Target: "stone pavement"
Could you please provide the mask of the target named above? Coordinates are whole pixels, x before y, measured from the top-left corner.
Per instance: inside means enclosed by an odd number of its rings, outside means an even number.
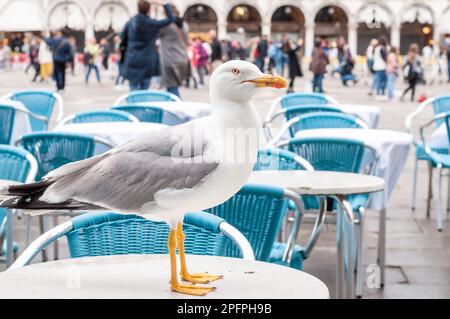
[[[433,208],[430,219],[426,219],[425,204],[427,177],[425,163],[420,167],[417,208],[414,212],[410,208],[414,152],[411,150],[410,156],[391,199],[388,211],[387,232],[387,263],[386,286],[382,289],[370,288],[365,285],[365,298],[450,298],[450,224],[447,216],[442,234],[436,231]],[[368,87],[364,80],[353,86],[345,87],[337,80],[331,79],[329,74],[325,81],[325,92],[343,103],[373,105],[379,106],[381,110],[380,128],[404,131],[404,121],[406,116],[415,109],[418,103],[378,101],[367,95]],[[116,98],[126,92],[113,89],[112,78],[104,76],[102,84],[92,83],[86,86],[79,75],[75,77],[68,76],[68,85],[64,95],[65,115],[81,111],[110,107]],[[327,225],[310,258],[306,261],[304,270],[323,280],[329,288],[332,296],[334,295],[336,250],[334,225]],[[52,84],[32,84],[29,79],[32,75],[26,75],[21,71],[8,71],[0,70],[0,95],[19,89],[27,89],[35,87],[53,89]],[[367,266],[376,263],[378,219],[378,212],[369,211],[365,231],[365,259],[363,263]],[[255,104],[263,117],[277,92],[266,90],[254,99]],[[444,83],[418,86],[418,95],[423,94],[430,96],[447,92],[450,84]],[[208,93],[206,88],[196,90],[182,88],[181,93],[184,100],[201,101],[208,101]],[[24,247],[24,221],[15,221],[15,237],[22,250]],[[309,78],[309,74],[307,79],[299,79],[295,89],[302,91]],[[310,229],[310,225],[305,225],[299,237],[300,242],[306,238],[305,233]],[[64,240],[61,240],[61,257],[67,256]],[[403,88],[403,83],[399,80],[397,85],[399,89]],[[37,227],[33,229],[34,238],[37,234]]]

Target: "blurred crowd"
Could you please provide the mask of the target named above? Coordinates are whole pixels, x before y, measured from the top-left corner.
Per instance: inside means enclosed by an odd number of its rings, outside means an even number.
[[[417,84],[450,81],[450,38],[446,38],[442,47],[437,48],[431,43],[420,50],[418,44],[411,44],[405,57],[400,55],[397,48],[389,44],[386,37],[382,36],[371,41],[364,56],[353,56],[344,37],[331,40],[324,38],[315,40],[313,52],[305,56],[303,39],[293,39],[283,34],[274,39],[263,36],[250,38],[242,42],[235,39],[219,39],[215,30],[200,34],[190,33],[188,24],[181,18],[176,7],[172,5],[164,5],[165,16],[162,20],[149,17],[151,2],[140,0],[138,4],[138,14],[130,19],[120,33],[113,33],[101,39],[88,39],[83,47],[77,47],[77,40],[72,36],[66,37],[63,31],[57,31],[50,34],[35,34],[31,36],[14,36],[8,39],[0,39],[0,68],[23,68],[27,73],[32,70],[31,80],[45,82],[55,81],[57,91],[64,91],[66,83],[65,79],[67,69],[71,74],[82,73],[87,86],[93,78],[100,84],[105,76],[113,77],[117,89],[123,89],[126,81],[130,90],[148,89],[152,84],[179,96],[179,86],[202,88],[205,84],[205,79],[219,64],[232,59],[252,61],[261,71],[281,75],[289,78],[288,92],[293,92],[296,78],[304,76],[304,68],[311,72],[312,80],[304,82],[307,90],[324,93],[325,75],[339,77],[344,86],[356,83],[360,79],[371,86],[369,94],[378,99],[393,100],[400,77],[404,81],[405,87],[399,99],[404,99],[408,93],[414,101]],[[152,1],[160,6],[160,1]]]

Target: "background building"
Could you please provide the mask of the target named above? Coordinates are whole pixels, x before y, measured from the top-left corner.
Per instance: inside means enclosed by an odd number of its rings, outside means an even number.
[[[284,33],[291,37],[302,37],[305,41],[305,54],[311,52],[315,37],[326,37],[331,40],[341,36],[345,37],[354,53],[363,54],[370,39],[381,34],[386,35],[393,45],[399,47],[403,54],[411,42],[416,42],[423,46],[428,43],[439,44],[450,31],[450,3],[446,0],[372,0],[241,0],[173,0],[190,25],[192,33],[205,33],[212,28],[216,28],[220,38],[234,38],[240,40],[262,34],[266,34],[276,38]],[[68,33],[76,36],[78,43],[82,46],[86,38],[95,37],[100,38],[120,31],[127,19],[136,13],[136,0],[80,0],[76,1],[56,0],[0,0],[0,36],[12,37],[15,32],[36,31],[60,28],[65,28]]]

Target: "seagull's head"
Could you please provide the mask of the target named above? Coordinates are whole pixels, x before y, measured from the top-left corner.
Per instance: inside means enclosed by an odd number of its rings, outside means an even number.
[[[278,89],[287,87],[287,81],[283,77],[274,75],[267,75],[261,72],[255,64],[239,60],[232,60],[218,66],[212,74],[210,81],[210,93],[211,97],[220,98],[241,102],[248,101],[253,95],[257,93],[260,88],[269,87]]]

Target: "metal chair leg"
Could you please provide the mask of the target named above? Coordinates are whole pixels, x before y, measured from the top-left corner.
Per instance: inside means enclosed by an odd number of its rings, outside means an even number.
[[[42,216],[39,216],[39,223],[40,233],[41,235],[45,233],[44,216],[40,215]],[[46,249],[42,249],[41,252],[42,257],[42,261],[44,262],[48,261],[48,257],[47,254]]]
[[[364,278],[363,273],[363,264],[364,242],[364,227],[365,209],[361,207],[359,211],[360,215],[358,222],[355,224],[357,240],[357,256],[356,285],[356,291],[355,293],[357,298],[363,298],[363,282]]]
[[[432,184],[433,170],[433,166],[431,162],[428,162],[429,176],[428,195],[427,200],[426,215],[428,219],[430,216],[430,214],[431,200],[433,196],[432,191]]]
[[[26,224],[27,222],[26,229],[26,247],[28,247],[30,243],[31,239],[32,223],[32,217],[31,215],[27,215],[26,218]]]
[[[447,213],[449,213],[450,211],[450,173],[448,176],[447,194]]]
[[[437,215],[436,217],[437,229],[439,232],[442,231],[443,225],[443,206],[442,199],[443,201],[442,190],[442,165],[438,163],[437,167],[438,171],[438,195],[437,202],[438,200],[437,207]]]
[[[380,268],[380,283],[381,287],[383,287],[385,283],[385,264],[386,242],[386,209],[381,209],[379,215],[379,233],[378,252],[378,264]]]
[[[54,248],[54,260],[58,260],[59,256],[58,241],[59,240],[55,240],[53,244]],[[53,216],[53,227],[56,227],[58,224],[58,216]]]
[[[415,210],[416,206],[416,199],[417,187],[418,169],[418,159],[416,156],[414,167],[413,180],[412,199],[412,204],[411,209],[414,210]]]

